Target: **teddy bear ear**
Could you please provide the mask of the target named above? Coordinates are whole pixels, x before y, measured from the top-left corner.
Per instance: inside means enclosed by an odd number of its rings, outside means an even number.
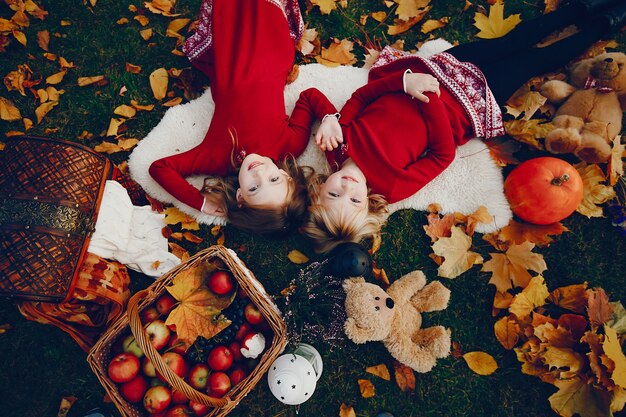
[[[342,284],[344,290],[347,291],[353,286],[356,284],[364,283],[365,279],[361,277],[354,277],[356,278],[352,278],[344,280]]]

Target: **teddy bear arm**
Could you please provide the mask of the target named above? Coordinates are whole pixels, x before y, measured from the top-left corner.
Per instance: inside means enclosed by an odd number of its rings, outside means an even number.
[[[422,271],[414,271],[405,275],[399,279],[393,282],[387,290],[387,294],[391,296],[395,303],[402,305],[408,302],[412,296],[421,290],[426,284],[426,278]]]
[[[420,373],[425,373],[430,371],[436,365],[436,358],[430,349],[416,344],[412,341],[408,334],[405,334],[403,338],[388,342],[385,342],[385,346],[389,352],[396,360]]]
[[[450,290],[437,281],[434,281],[425,286],[423,289],[413,296],[410,300],[413,305],[418,311],[423,312],[438,311],[447,308],[450,297]]]
[[[548,99],[552,103],[558,103],[562,102],[570,96],[576,91],[575,87],[563,81],[557,80],[550,80],[543,84],[540,89],[540,93]]]

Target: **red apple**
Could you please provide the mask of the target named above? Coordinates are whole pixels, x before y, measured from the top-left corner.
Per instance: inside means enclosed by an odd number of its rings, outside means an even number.
[[[166,293],[157,298],[155,305],[156,309],[161,316],[167,315],[174,307],[178,302],[173,296],[168,293]]]
[[[237,297],[243,299],[249,298],[249,297],[246,291],[243,287],[239,286],[237,292]]]
[[[133,354],[139,358],[142,358],[144,355],[144,353],[138,345],[134,336],[134,335],[131,334],[124,338],[122,344],[122,348],[124,352],[128,352]]]
[[[129,381],[122,384],[119,388],[120,393],[124,399],[132,403],[137,403],[141,401],[149,387],[148,383],[144,377],[139,375],[133,379]]]
[[[165,415],[165,417],[188,417],[191,412],[191,411],[187,406],[183,405],[177,405],[169,409]]]
[[[252,327],[249,323],[242,323],[239,328],[234,337],[237,341],[241,341],[248,333],[252,332],[253,328]]]
[[[242,365],[238,365],[229,373],[229,377],[233,386],[237,385],[238,384],[244,379],[248,376],[248,372],[246,368]]]
[[[171,391],[172,397],[172,403],[175,404],[185,404],[189,402],[189,400],[182,391],[177,390],[177,389],[172,387]]]
[[[187,352],[187,347],[185,343],[180,339],[178,337],[174,332],[170,337],[167,347],[167,351],[172,351],[180,354],[183,355]]]
[[[204,416],[209,413],[212,407],[192,400],[189,403],[190,408],[194,411],[195,415],[200,417]]]
[[[143,358],[142,367],[142,371],[144,375],[150,378],[156,377],[156,371],[152,362],[146,357]]]
[[[222,372],[214,372],[210,374],[208,381],[208,395],[214,397],[218,398],[223,396],[229,391],[231,387],[231,383],[230,379],[226,373]]]
[[[108,374],[111,380],[117,383],[122,383],[127,382],[135,378],[139,374],[140,363],[138,358],[134,354],[125,352],[117,355],[112,359],[108,366]]]
[[[171,401],[171,391],[167,387],[161,386],[156,386],[148,389],[144,396],[143,401],[144,408],[150,413],[159,413],[163,411],[170,405]]]
[[[175,352],[167,352],[162,355],[163,360],[170,369],[177,375],[182,378],[187,374],[187,365],[183,356]],[[165,378],[157,372],[157,377],[161,380],[165,381]]]
[[[209,289],[214,293],[222,295],[227,294],[233,291],[235,284],[235,280],[232,274],[228,271],[221,270],[217,270],[210,276],[207,282]]]
[[[234,361],[239,361],[243,359],[243,357],[240,351],[241,345],[237,341],[233,341],[228,346],[233,356]]]
[[[145,330],[151,343],[153,347],[157,350],[163,349],[167,344],[169,340],[170,336],[170,331],[162,320],[154,320],[146,326]]]
[[[141,311],[140,316],[141,321],[144,325],[145,324],[149,323],[159,318],[160,315],[156,308],[152,306],[150,306]]]
[[[169,384],[166,382],[161,380],[156,377],[152,378],[150,378],[149,383],[150,386],[153,387],[158,386],[162,386],[169,387]]]
[[[247,358],[257,358],[265,349],[265,336],[261,333],[257,333],[251,332],[245,336],[241,343],[241,348],[240,350],[242,355]]]
[[[232,366],[233,360],[233,356],[229,348],[225,346],[217,346],[210,351],[208,357],[207,362],[209,366],[212,370],[221,371],[226,370]]]
[[[194,388],[198,390],[205,390],[207,383],[207,379],[210,372],[209,366],[205,364],[195,364],[189,372],[187,379],[188,383]]]
[[[258,325],[260,324],[265,320],[261,312],[254,303],[248,303],[244,309],[244,315],[246,319],[249,323],[253,325]]]

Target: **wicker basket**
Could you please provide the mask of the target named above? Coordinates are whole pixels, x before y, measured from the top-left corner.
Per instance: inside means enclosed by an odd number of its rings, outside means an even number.
[[[121,396],[116,385],[107,375],[107,367],[112,356],[111,348],[120,335],[124,333],[129,325],[139,345],[147,357],[154,364],[155,368],[167,381],[170,385],[183,392],[189,399],[214,407],[205,417],[225,416],[248,394],[268,370],[271,364],[285,348],[287,342],[286,335],[286,327],[279,311],[261,284],[233,251],[222,246],[212,246],[198,253],[177,267],[171,270],[146,289],[138,292],[129,300],[126,314],[112,324],[90,351],[87,360],[90,366],[121,413],[125,417],[148,417],[147,413],[140,404],[131,404]],[[258,307],[274,333],[271,345],[263,354],[258,365],[245,379],[235,386],[222,398],[210,397],[194,389],[167,367],[160,355],[152,346],[146,336],[138,313],[144,308],[150,305],[162,294],[166,291],[165,287],[170,285],[175,276],[182,270],[215,258],[222,260],[233,274],[240,286],[246,291],[250,298]]]

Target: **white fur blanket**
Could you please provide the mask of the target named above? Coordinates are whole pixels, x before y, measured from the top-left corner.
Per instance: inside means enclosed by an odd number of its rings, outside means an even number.
[[[430,203],[439,203],[444,213],[460,212],[469,215],[482,205],[486,207],[495,220],[491,223],[477,226],[476,231],[486,233],[494,231],[508,224],[512,214],[503,190],[503,180],[500,168],[493,161],[485,144],[480,139],[474,139],[457,149],[456,157],[449,167],[431,182],[414,195],[390,206],[391,212],[401,209],[425,210]],[[131,176],[153,197],[165,203],[172,203],[184,212],[196,218],[201,224],[225,224],[224,219],[204,214],[176,200],[149,176],[148,169],[152,162],[160,158],[189,150],[201,142],[208,128],[214,109],[211,93],[208,89],[202,96],[188,103],[170,108],[156,127],[139,143],[130,156],[129,165]],[[301,65],[298,79],[284,89],[287,115],[291,113],[301,91],[314,86],[322,91],[339,110],[355,90],[367,82],[368,69],[343,66],[331,68],[316,64]],[[311,139],[306,150],[297,160],[300,164],[312,166],[317,172],[328,172],[328,165],[323,154]],[[418,54],[427,56],[447,49],[451,44],[442,40],[434,40],[423,45]],[[188,179],[197,188],[202,188],[203,176],[195,176]]]

